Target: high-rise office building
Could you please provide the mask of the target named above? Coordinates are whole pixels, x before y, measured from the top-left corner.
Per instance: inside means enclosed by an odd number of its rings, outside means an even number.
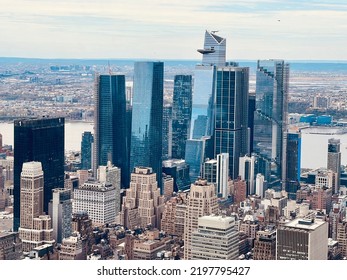
[[[87,131],[82,134],[81,149],[81,169],[86,170],[88,170],[92,168],[92,147],[94,140],[93,134],[91,132]]]
[[[116,202],[115,204],[116,196],[115,187],[108,183],[103,183],[96,181],[88,181],[78,188],[74,190],[74,194],[73,213],[78,213],[84,211],[86,211],[91,219],[95,225],[104,225],[108,223],[114,223],[116,219]]]
[[[245,67],[237,67],[225,66],[217,68],[217,74],[214,113],[214,118],[215,120],[213,129],[214,139],[214,157],[221,153],[229,153],[229,176],[233,179],[237,178],[239,174],[239,157],[249,153],[248,128],[248,104],[249,68]]]
[[[174,192],[183,191],[187,190],[190,188],[191,180],[190,182],[189,169],[189,165],[182,159],[172,159],[170,160],[163,161],[163,163],[162,172],[172,177],[174,181]]]
[[[328,254],[328,224],[326,221],[315,219],[303,219],[297,218],[281,226],[277,230],[276,260],[327,260]]]
[[[334,177],[333,188],[333,193],[338,193],[339,191],[340,184],[341,164],[340,140],[332,138],[328,140],[328,152],[327,165],[327,169],[332,171],[336,174],[338,174]]]
[[[65,162],[64,139],[64,118],[42,118],[40,119],[30,119],[16,120],[14,123],[14,184],[14,230],[18,229],[20,218],[20,175],[22,171],[22,166],[24,162],[35,161],[41,162],[44,175],[44,194],[43,211],[48,214],[48,205],[52,197],[52,190],[55,188],[64,188],[64,166]]]
[[[201,120],[206,120],[199,123],[203,125],[199,130],[205,133],[201,136],[211,136],[213,132],[213,118],[214,96],[215,86],[216,66],[225,66],[226,58],[226,39],[216,35],[216,32],[205,31],[204,48],[197,51],[203,55],[202,62],[201,64],[195,67],[194,76],[193,98],[192,105],[192,116],[191,125],[193,125],[192,131],[195,131],[195,119],[199,116]],[[194,139],[199,139],[200,133],[196,133]]]
[[[229,185],[229,154],[227,153],[222,153],[217,155],[217,194],[223,198],[227,198],[229,194],[230,196]]]
[[[181,159],[185,159],[185,151],[186,141],[189,137],[190,126],[192,110],[192,75],[176,75],[174,79],[173,103],[172,108],[172,158]]]
[[[260,168],[259,172],[263,174],[270,187],[275,187],[282,188],[281,183],[284,183],[282,176],[282,170],[285,166],[285,158],[283,157],[285,146],[283,135],[287,128],[288,98],[289,72],[289,64],[281,60],[259,60],[257,64],[256,85],[256,110],[254,116],[254,134],[253,151],[259,155],[258,162],[263,160],[263,164],[259,164]]]
[[[53,190],[53,198],[49,206],[49,214],[52,220],[53,233],[53,237],[57,243],[61,243],[63,239],[69,237],[72,233],[72,229],[71,225],[72,221],[72,201],[71,197],[72,193],[71,190],[65,189],[60,189],[58,188]]]
[[[162,138],[163,136],[162,145],[162,150],[163,148],[162,155],[162,160],[166,160],[172,157],[172,138],[173,134],[172,123],[172,107],[170,104],[166,104],[163,108],[163,119]]]
[[[210,137],[203,137],[200,139],[188,139],[186,142],[186,146],[185,161],[189,166],[189,172],[191,181],[193,181],[201,177],[202,173],[202,165],[206,156],[208,148],[209,150]]]
[[[228,189],[229,177],[229,153],[223,153],[218,155],[217,154],[217,159],[208,160],[204,162],[203,167],[202,178],[206,180],[209,183],[213,183],[215,186],[215,193],[219,196],[225,198],[229,195]]]
[[[300,183],[301,167],[300,169],[301,163],[301,136],[300,132],[289,132],[285,134],[287,139],[286,152],[286,166],[285,171],[286,175],[285,177],[286,181],[285,185],[285,189],[288,194],[288,198],[295,200],[297,191],[300,187]]]
[[[163,62],[135,62],[134,73],[134,86],[133,99],[132,118],[131,141],[131,147],[130,166],[131,170],[138,166],[142,166],[151,167],[157,175],[158,182],[161,182],[162,173],[162,136],[163,102],[163,78],[164,66]]]
[[[192,257],[193,260],[234,260],[238,259],[239,253],[239,235],[234,217],[218,216],[204,216],[199,218],[198,219],[198,229],[192,233],[191,247]]]
[[[250,195],[254,194],[256,192],[255,185],[255,164],[256,158],[254,155],[250,156],[245,155],[245,156],[239,158],[239,175],[241,179],[246,181],[247,185],[247,194]]]
[[[206,130],[208,117],[204,115],[198,115],[196,119],[194,120],[192,134],[192,139],[199,139],[204,136],[206,135]]]
[[[126,110],[125,79],[125,75],[97,75],[95,81],[95,94],[94,147],[94,163],[93,170],[95,174],[97,169],[101,165],[105,166],[109,160],[116,166],[121,169],[121,180],[122,188],[127,188],[128,186],[130,173],[129,168],[129,151],[130,139],[128,139],[129,132],[127,131],[130,129],[128,124]]]
[[[120,214],[120,220],[121,224],[130,229],[135,229],[136,227],[140,227],[144,228],[151,224],[151,227],[160,229],[161,225],[161,217],[164,210],[164,204],[165,198],[160,193],[160,188],[158,187],[158,183],[156,173],[153,172],[152,168],[142,167],[136,167],[131,175],[130,188],[126,190],[126,194],[123,198],[122,208]]]
[[[211,65],[224,66],[226,61],[226,39],[221,37],[217,35],[217,31],[207,31],[206,29],[205,33],[204,44],[204,48],[202,49],[198,49],[198,52],[202,54],[203,55],[202,62],[203,65]]]
[[[264,197],[264,193],[266,189],[265,190],[266,185],[265,187],[266,184],[264,176],[262,174],[258,173],[256,176],[255,185],[255,191],[256,195],[260,196],[260,198],[262,198]]]
[[[116,215],[118,215],[120,210],[121,204],[121,176],[121,172],[120,168],[117,167],[112,165],[110,161],[108,161],[106,166],[99,166],[97,173],[97,179],[102,183],[107,183],[105,182],[112,184],[115,190],[115,205]]]
[[[185,215],[184,240],[184,259],[192,259],[192,233],[198,229],[198,218],[204,216],[218,213],[218,206],[217,197],[215,193],[215,187],[213,184],[209,184],[206,180],[199,179],[193,184],[191,186],[189,194],[187,198],[187,209]]]
[[[249,139],[249,153],[252,154],[253,152],[254,133],[254,113],[256,109],[256,97],[255,92],[249,92],[248,101],[248,127],[249,131],[248,135]]]
[[[20,238],[23,244],[23,251],[28,252],[36,247],[46,243],[50,244],[54,244],[52,224],[50,216],[46,215],[43,215],[44,191],[44,174],[41,163],[33,161],[24,163],[21,174],[20,189],[20,226],[18,229]]]

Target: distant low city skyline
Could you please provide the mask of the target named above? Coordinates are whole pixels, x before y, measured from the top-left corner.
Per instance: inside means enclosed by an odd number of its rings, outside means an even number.
[[[118,1],[104,0],[87,3],[81,0],[62,0],[58,2],[50,0],[3,0],[0,15],[0,57],[61,58],[79,58],[84,59],[107,58],[184,59],[200,59],[201,55],[195,51],[203,46],[202,36],[206,30],[219,30],[218,34],[227,39],[227,60],[280,58],[287,60],[347,60],[345,48],[347,44],[347,25],[345,19],[347,15],[347,3],[342,0],[285,1],[281,0],[258,0],[242,1],[238,0],[213,2],[205,0],[191,0],[185,3],[162,0],[138,0]]]

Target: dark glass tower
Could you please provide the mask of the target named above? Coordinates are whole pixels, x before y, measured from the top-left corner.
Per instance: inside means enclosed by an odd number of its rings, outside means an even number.
[[[52,190],[56,188],[64,188],[64,166],[65,162],[64,151],[64,118],[43,118],[41,119],[30,119],[16,120],[14,123],[14,230],[18,230],[20,218],[20,179],[23,163],[31,161],[41,162],[44,175],[44,211],[48,214],[48,205],[52,197]]]
[[[300,182],[299,184],[300,179],[301,159],[301,136],[300,132],[287,132],[286,159],[286,184],[285,189],[288,194],[288,198],[294,200],[296,199],[296,193],[300,186]]]
[[[94,151],[95,155],[94,160],[95,160],[94,173],[100,165],[104,166],[107,165],[107,161],[111,161],[113,164],[121,169],[121,182],[122,188],[127,188],[129,184],[130,173],[129,168],[129,142],[127,130],[127,116],[126,105],[125,82],[125,75],[96,75],[95,108],[95,131],[94,136],[95,146]]]
[[[163,107],[163,131],[162,150],[163,148],[162,155],[162,159],[165,160],[171,158],[172,152],[172,148],[171,150],[172,144],[172,106],[167,104]]]
[[[174,79],[173,103],[172,120],[172,158],[181,159],[185,159],[185,149],[186,141],[189,137],[189,133],[192,110],[192,75],[176,75]]]
[[[336,175],[333,180],[333,192],[335,193],[339,193],[340,182],[341,170],[341,158],[340,143],[340,139],[336,139],[332,138],[328,140],[328,148],[327,165],[327,169],[333,171]]]
[[[217,69],[216,94],[214,114],[215,115],[214,134],[214,158],[217,158],[217,155],[223,153],[229,153],[229,176],[234,179],[238,177],[239,173],[239,157],[249,153],[248,142],[248,108],[249,68],[245,67],[221,67]]]
[[[94,141],[94,138],[92,133],[87,131],[82,134],[81,149],[81,169],[86,170],[88,170],[92,168],[92,145]]]
[[[134,89],[133,96],[132,119],[131,143],[130,166],[132,171],[136,166],[151,167],[157,175],[157,181],[161,183],[162,173],[162,149],[163,105],[163,78],[164,66],[163,62],[135,62],[134,75]]]
[[[286,164],[283,155],[286,148],[283,140],[283,136],[287,126],[288,100],[289,70],[289,64],[281,60],[260,60],[257,65],[256,86],[256,110],[254,114],[254,132],[253,151],[258,154],[260,158],[264,161],[264,166],[271,166],[271,171],[259,170],[265,177],[268,182],[270,187],[282,188],[284,181],[282,170]]]

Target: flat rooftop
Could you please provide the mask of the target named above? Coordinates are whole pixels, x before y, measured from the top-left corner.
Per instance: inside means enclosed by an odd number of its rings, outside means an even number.
[[[308,230],[314,230],[326,223],[327,222],[317,219],[316,218],[313,222],[311,219],[307,219],[297,218],[299,219],[295,219],[285,224],[285,227],[289,227],[294,228]]]

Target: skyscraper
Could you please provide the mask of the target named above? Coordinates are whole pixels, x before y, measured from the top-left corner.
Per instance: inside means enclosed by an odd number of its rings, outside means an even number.
[[[81,149],[81,169],[86,170],[88,170],[92,168],[92,147],[94,140],[93,134],[90,132],[87,131],[82,134]]]
[[[20,218],[20,175],[22,171],[22,166],[24,162],[35,161],[41,162],[44,175],[44,196],[43,211],[48,213],[48,205],[52,197],[52,190],[55,188],[64,188],[64,166],[65,162],[64,145],[64,118],[42,118],[40,119],[30,119],[16,120],[14,123],[14,184],[14,230],[18,229]]]
[[[239,157],[249,153],[248,144],[248,95],[249,73],[249,68],[245,67],[234,67],[226,66],[217,68],[216,95],[214,110],[215,121],[214,124],[214,157],[221,153],[229,153],[229,176],[234,179],[239,175]]]
[[[128,130],[129,128],[127,120],[126,106],[125,85],[125,75],[97,75],[95,82],[95,118],[94,122],[95,126],[94,140],[95,144],[94,153],[94,162],[95,160],[94,172],[95,174],[99,165],[107,165],[108,160],[121,169],[121,183],[123,188],[127,188],[128,186],[130,174],[129,169],[129,147]]]
[[[296,219],[281,226],[277,229],[277,233],[276,260],[327,260],[328,252],[328,223],[322,220],[300,219]]]
[[[20,182],[20,219],[19,236],[23,243],[23,251],[28,252],[36,247],[46,243],[50,244],[54,244],[53,236],[53,232],[50,215],[43,215],[44,189],[44,174],[41,163],[33,161],[23,163]]]
[[[327,165],[327,169],[332,171],[337,175],[332,178],[334,178],[333,187],[333,193],[338,193],[339,191],[340,182],[341,166],[341,158],[340,145],[340,141],[341,140],[332,138],[328,140],[328,154]]]
[[[120,210],[121,202],[120,185],[121,187],[121,172],[120,168],[117,167],[112,165],[110,161],[109,160],[106,166],[99,166],[97,174],[97,179],[102,183],[111,183],[112,185],[115,189],[115,202],[116,206],[115,207],[116,215],[118,215]]]
[[[198,229],[192,233],[192,259],[199,260],[236,260],[239,255],[239,236],[234,217],[218,216],[203,216],[198,219]]]
[[[285,189],[288,194],[288,198],[291,199],[296,200],[296,193],[300,186],[301,162],[301,136],[300,132],[289,132],[285,134],[287,139],[286,152],[286,166],[285,171],[286,175],[285,179],[286,179]]]
[[[198,49],[199,53],[203,54],[202,63],[202,64],[207,65],[211,65],[224,66],[226,61],[226,39],[221,37],[216,34],[219,31],[209,31],[205,30],[204,48],[202,49]]]
[[[94,225],[104,225],[108,223],[114,223],[116,219],[116,193],[115,188],[112,184],[103,182],[93,181],[87,181],[81,186],[74,190],[74,194],[73,213],[78,213],[84,211],[86,211],[92,220]]]
[[[172,158],[181,159],[185,159],[185,149],[186,141],[189,137],[189,133],[192,110],[192,75],[176,75],[174,79],[173,103],[172,112]]]
[[[253,151],[259,155],[259,161],[265,161],[261,165],[263,170],[259,170],[265,177],[268,182],[270,187],[276,187],[281,188],[282,175],[282,170],[285,165],[285,159],[283,155],[285,148],[284,138],[283,135],[286,130],[288,107],[289,65],[282,60],[259,60],[257,64],[256,87],[256,109],[254,117],[254,134]]]
[[[162,143],[162,160],[166,160],[172,157],[172,136],[173,132],[172,127],[172,107],[170,104],[166,104],[163,108],[163,119],[162,138],[163,136]]]
[[[161,182],[162,156],[162,132],[163,110],[163,76],[164,66],[163,62],[135,62],[134,73],[134,86],[133,101],[132,118],[131,141],[131,147],[130,166],[131,170],[138,166],[142,166],[151,167],[157,175],[158,182]]]
[[[245,155],[247,156],[240,157],[239,160],[239,174],[242,180],[245,180],[247,183],[247,194],[250,195],[254,194],[256,190],[255,187],[255,163],[256,159],[254,155],[250,156]]]
[[[187,198],[187,209],[185,213],[184,241],[184,259],[192,259],[192,233],[198,229],[198,218],[200,217],[218,213],[218,206],[217,197],[215,193],[215,187],[213,184],[209,184],[206,180],[198,180],[193,184],[191,185],[190,192]]]
[[[121,224],[130,229],[134,229],[139,226],[144,228],[149,225],[160,230],[161,216],[164,210],[164,203],[165,199],[164,196],[160,195],[160,189],[158,185],[157,177],[152,168],[140,167],[136,167],[131,175],[130,188],[126,190],[126,195],[123,199],[122,207],[120,217]]]
[[[72,233],[72,229],[71,225],[72,219],[72,207],[71,190],[65,189],[57,189],[59,188],[53,190],[53,198],[50,204],[49,214],[50,214],[52,221],[53,233],[53,237],[57,243],[61,243],[64,238],[68,238]]]

